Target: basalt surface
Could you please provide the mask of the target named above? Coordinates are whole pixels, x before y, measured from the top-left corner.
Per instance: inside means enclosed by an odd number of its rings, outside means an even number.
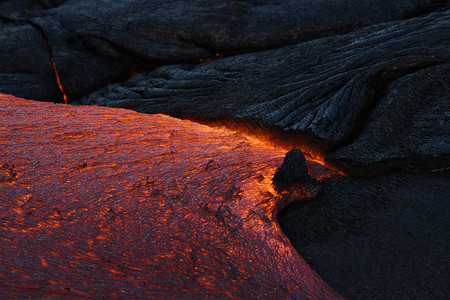
[[[448,191],[450,179],[450,171],[441,170],[428,172],[407,172],[378,175],[363,178],[345,177],[326,180],[323,184],[322,195],[317,199],[307,203],[293,204],[281,213],[279,220],[284,231],[298,251],[320,276],[338,292],[350,299],[448,299],[450,295],[448,286],[449,270],[450,221],[449,205],[450,197]]]
[[[449,65],[450,53],[449,25],[450,21],[450,10],[418,18],[372,26],[344,35],[329,37],[279,49],[236,56],[197,65],[188,64],[165,66],[150,72],[137,75],[123,84],[113,84],[82,99],[81,103],[130,108],[141,112],[152,113],[162,112],[178,116],[189,115],[212,117],[224,116],[251,121],[256,121],[308,138],[327,155],[337,150],[330,158],[330,162],[350,173],[363,174],[401,168],[405,165],[404,158],[416,157],[407,161],[407,167],[414,168],[443,166],[449,164],[448,148],[450,127],[448,94],[450,73]],[[343,150],[338,149],[347,145]]]
[[[75,100],[109,83],[124,80],[129,76],[129,67],[137,64],[149,68],[163,64],[200,59],[219,55],[231,55],[289,45],[320,37],[343,33],[371,24],[418,16],[444,7],[448,1],[436,0],[411,0],[389,1],[385,0],[359,1],[356,6],[352,0],[330,1],[321,0],[285,1],[191,1],[97,0],[48,1],[40,0],[21,0],[17,1],[0,1],[0,35],[2,39],[2,52],[9,54],[0,56],[0,68],[1,72],[0,91],[34,99],[62,102],[63,97],[53,85],[47,85],[43,80],[54,81],[53,69],[47,56],[52,56],[58,70],[64,90],[70,100]],[[11,60],[16,62],[13,68],[5,70],[4,65],[10,66]],[[27,68],[29,59],[34,59],[33,65],[39,66]],[[17,87],[29,85],[35,88],[21,90]],[[35,43],[37,31],[42,34]],[[13,30],[17,26],[21,27],[20,33]]]
[[[447,63],[422,69],[407,75],[387,86],[384,93],[383,100],[376,106],[358,131],[358,136],[347,145],[332,153],[327,158],[328,162],[339,165],[346,169],[351,169],[360,174],[366,169],[374,169],[378,172],[385,170],[399,170],[423,168],[438,168],[450,165],[450,65],[447,61]]]

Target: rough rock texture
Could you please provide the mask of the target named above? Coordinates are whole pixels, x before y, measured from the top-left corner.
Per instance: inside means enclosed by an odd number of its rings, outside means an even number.
[[[302,182],[304,183],[311,182],[312,179],[308,172],[308,166],[307,168],[305,157],[303,153],[300,149],[293,149],[287,152],[282,164],[274,174],[273,181],[282,184],[289,184]]]
[[[23,22],[19,24],[4,22],[0,18],[0,45],[2,45],[0,53],[0,91],[7,91],[17,96],[24,97],[32,96],[39,100],[47,100],[61,102],[62,98],[61,92],[58,86],[46,41],[40,30],[30,24]]]
[[[0,95],[0,293],[2,297],[18,299],[37,298],[112,298],[203,299],[207,298],[292,299],[338,299],[342,298],[325,284],[297,253],[279,227],[276,218],[283,199],[272,195],[271,178],[283,159],[283,152],[249,140],[229,130],[212,128],[162,115],[145,115],[126,110],[95,107],[76,107],[31,101]],[[322,176],[328,171],[309,161],[313,176]]]
[[[297,43],[305,40],[352,30],[366,25],[411,17],[444,6],[447,1],[425,0],[420,1],[402,0],[393,2],[386,0],[360,1],[357,6],[350,0],[332,1],[318,0],[233,1],[203,0],[189,1],[172,0],[168,1],[137,1],[121,0],[112,2],[103,0],[67,1],[63,6],[49,12],[49,17],[58,21],[65,27],[71,27],[81,39],[91,38],[90,42],[102,56],[109,54],[103,50],[113,50],[122,54],[130,54],[153,60],[169,59],[182,60],[220,53],[226,55]]]
[[[349,146],[341,148],[327,157],[327,161],[336,165],[345,166],[345,169],[350,169],[357,173],[367,169],[377,170],[377,172],[392,169],[405,169],[421,167],[432,168],[450,166],[450,63],[434,66],[417,71],[407,75],[391,84],[386,88],[383,99],[368,117],[365,126],[361,128],[357,137]]]
[[[425,138],[420,134],[411,134],[396,141],[395,149],[389,146],[391,136],[376,142],[386,146],[371,154],[371,161],[381,161],[389,158],[392,166],[397,168],[395,160],[405,157],[406,148],[408,157],[421,156],[420,167],[430,156],[448,153],[448,103],[449,53],[450,10],[431,14],[424,17],[372,26],[344,35],[324,38],[280,49],[237,56],[197,65],[174,65],[161,67],[151,72],[139,74],[123,84],[113,84],[82,99],[81,103],[131,108],[137,111],[151,113],[162,112],[177,115],[202,115],[211,117],[221,115],[250,120],[258,120],[285,130],[315,137],[318,144],[328,152],[347,144],[357,137],[362,127],[378,126],[383,127],[382,131],[368,131],[372,134],[381,134],[407,127],[409,131],[419,131],[426,135],[436,128],[441,128],[434,135],[443,137],[444,141],[436,142],[439,137]],[[337,164],[351,172],[372,172],[370,163],[352,162]],[[379,121],[377,114],[383,109],[389,111]],[[396,116],[402,116],[402,125],[396,128]],[[434,106],[423,105],[422,97],[427,94],[426,102]],[[427,112],[425,116],[417,111],[419,103],[421,110]],[[446,110],[442,115],[436,105]],[[359,150],[355,148],[354,155],[359,157]],[[376,124],[367,124],[367,118]],[[345,158],[352,159],[349,153]],[[371,140],[369,135],[364,140]],[[409,163],[414,166],[415,160]]]
[[[344,296],[350,299],[448,299],[450,295],[449,283],[450,239],[450,212],[449,208],[450,198],[448,191],[450,179],[450,171],[443,171],[385,174],[362,178],[343,177],[324,181],[321,196],[314,201],[292,205],[282,212],[279,219],[283,230],[298,251],[323,279]]]
[[[47,1],[40,0],[0,1],[0,20],[20,24],[24,22],[32,24],[43,32],[50,48],[42,47],[38,51],[48,51],[53,58],[60,74],[62,85],[70,100],[74,100],[109,83],[123,80],[127,77],[129,64],[144,63],[153,66],[175,61],[183,61],[212,56],[218,53],[226,55],[235,54],[283,46],[321,37],[350,31],[371,24],[412,17],[437,10],[446,5],[448,1],[438,0],[401,0],[397,1],[379,0],[359,1],[356,6],[353,0],[328,1],[319,0],[288,1],[284,0],[268,1],[197,1],[97,0]],[[0,83],[0,92],[12,93],[16,91],[13,85],[26,85],[30,81],[37,82],[42,74],[29,70],[25,73],[35,78],[23,80],[20,76],[23,72],[12,70]],[[0,33],[5,39],[2,48],[9,52],[23,46],[1,26]],[[54,99],[54,93],[45,94],[46,88],[43,84],[38,92],[25,89],[19,94],[31,98],[43,100]],[[7,61],[0,59],[0,73],[3,66]]]
[[[36,11],[49,10],[47,9],[53,8],[67,1],[68,0],[0,0],[0,17],[9,18],[19,18],[24,17],[31,14],[36,13]]]

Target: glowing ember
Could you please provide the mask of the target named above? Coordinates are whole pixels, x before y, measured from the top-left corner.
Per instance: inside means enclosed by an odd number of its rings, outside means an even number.
[[[283,198],[274,196],[270,178],[283,160],[284,152],[244,138],[239,134],[223,128],[217,129],[160,115],[145,115],[126,110],[95,107],[76,107],[37,102],[0,95],[0,193],[2,197],[0,211],[0,290],[9,298],[110,296],[126,298],[222,298],[226,297],[253,298],[339,298],[297,254],[278,226],[275,216]]]
[[[200,58],[194,61],[197,63],[207,62],[223,58],[223,55],[217,53],[214,57],[204,58]]]

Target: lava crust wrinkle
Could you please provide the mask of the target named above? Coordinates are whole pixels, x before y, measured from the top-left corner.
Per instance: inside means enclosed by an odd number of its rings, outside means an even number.
[[[81,106],[77,107],[32,101],[1,94],[0,101],[0,175],[0,193],[2,197],[0,212],[0,288],[3,294],[15,298],[40,297],[91,296],[153,298],[305,298],[335,299],[340,297],[301,258],[281,231],[276,220],[279,198],[274,197],[271,182],[275,169],[281,164],[284,152],[244,138],[240,135],[223,128],[216,129],[162,115],[146,115],[122,109]]]
[[[416,18],[373,25],[347,34],[323,38],[278,49],[245,54],[196,65],[183,64],[165,66],[133,77],[123,84],[112,84],[82,99],[80,103],[130,108],[139,112],[211,117],[223,116],[252,122],[256,121],[309,139],[325,152],[325,156],[330,155],[329,162],[349,173],[361,175],[404,168],[403,158],[416,156],[418,160],[409,160],[407,167],[419,169],[449,166],[448,150],[450,123],[448,117],[448,98],[450,49],[449,31],[450,9]]]
[[[46,46],[33,43],[33,31],[31,27],[24,29],[21,35],[16,34],[10,27],[20,27],[21,22],[26,21],[38,26],[42,29],[51,48],[65,92],[70,100],[75,100],[107,84],[124,80],[128,74],[128,67],[133,64],[146,63],[160,65],[167,61],[180,62],[210,57],[218,53],[229,55],[265,50],[294,44],[325,36],[340,34],[373,24],[414,17],[431,11],[435,11],[447,5],[446,0],[381,0],[359,1],[357,6],[353,0],[328,1],[324,0],[300,0],[245,1],[201,0],[184,1],[174,0],[159,1],[139,0],[117,0],[113,2],[104,0],[67,0],[53,1],[31,0],[0,1],[0,37],[3,51],[0,55],[0,92],[18,95],[31,99],[49,101],[61,98],[57,88],[49,90],[45,81],[55,79],[52,73],[44,74],[35,70],[34,65],[43,61],[45,56],[40,53]],[[34,84],[33,89],[18,89],[28,83]],[[13,60],[16,67],[9,70],[4,69]],[[34,60],[28,68],[26,60]],[[23,53],[27,48],[36,52]]]

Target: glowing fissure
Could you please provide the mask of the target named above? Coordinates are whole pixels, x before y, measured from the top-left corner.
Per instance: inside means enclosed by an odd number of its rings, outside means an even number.
[[[271,180],[276,169],[281,165],[285,152],[248,139],[226,128],[214,128],[162,115],[146,115],[127,110],[84,106],[75,107],[20,99],[0,94],[0,147],[7,150],[0,153],[0,193],[3,199],[0,203],[0,283],[3,294],[13,298],[74,296],[78,297],[99,296],[145,298],[285,298],[309,298],[332,299],[340,298],[305,262],[296,252],[278,226],[276,215],[284,200],[272,189]],[[312,177],[320,177],[326,168],[317,163],[308,161]]]
[[[219,116],[214,118],[184,114],[181,118],[212,127],[224,127],[238,133],[253,142],[286,152],[294,148],[301,149],[305,156],[308,162],[315,162],[322,165],[320,172],[315,174],[314,178],[318,179],[333,176],[345,175],[343,171],[333,166],[326,163],[324,159],[326,146],[315,138],[296,132],[286,132],[273,126],[259,122],[255,122],[223,116]]]
[[[55,74],[55,75],[57,82],[59,88],[63,96],[64,102],[66,104],[68,104],[68,98],[62,86],[60,79],[55,62],[53,58],[51,58],[52,63]]]

